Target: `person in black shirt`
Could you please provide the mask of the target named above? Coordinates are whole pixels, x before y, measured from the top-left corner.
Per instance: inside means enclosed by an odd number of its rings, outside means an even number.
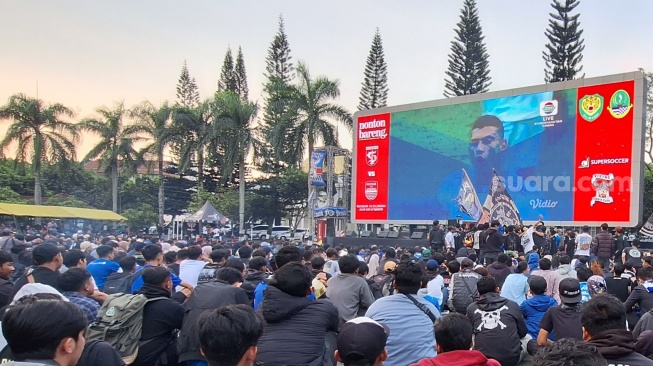
[[[563,251],[567,253],[567,257],[568,255],[570,259],[574,257],[575,249],[575,233],[570,229],[568,229],[566,234],[563,240]]]
[[[431,248],[432,251],[442,252],[444,247],[445,235],[444,231],[440,228],[438,220],[435,220],[431,229],[428,237]]]
[[[21,276],[16,282],[13,290],[9,298],[13,299],[16,293],[27,283],[39,283],[48,285],[60,291],[58,280],[60,274],[59,270],[63,264],[63,258],[57,246],[50,244],[43,244],[34,248],[32,252],[32,259],[36,266],[30,268],[25,271],[25,275]]]
[[[623,228],[619,226],[615,228],[615,250],[614,254],[615,262],[620,262],[622,261],[622,257],[623,249],[628,246],[628,243],[623,233]]]
[[[626,302],[633,288],[633,282],[627,277],[621,277],[625,269],[624,264],[618,263],[614,263],[613,269],[612,271],[614,275],[610,277],[605,278],[607,290],[608,293],[618,298],[622,302]]]
[[[13,283],[10,281],[13,270],[14,272],[13,261],[13,257],[9,253],[0,250],[0,307],[3,307],[9,304],[11,298],[9,296],[12,292],[14,287]]]
[[[559,285],[559,292],[561,301],[560,305],[549,308],[540,322],[540,330],[537,339],[538,346],[545,346],[551,343],[549,339],[549,334],[553,334],[554,342],[564,338],[583,339],[583,332],[581,324],[580,306],[581,296],[580,284],[578,280],[569,278],[564,278]]]

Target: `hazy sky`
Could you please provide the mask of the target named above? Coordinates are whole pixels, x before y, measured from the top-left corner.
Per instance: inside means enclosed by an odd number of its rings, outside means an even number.
[[[366,58],[376,26],[380,27],[388,69],[390,106],[442,98],[447,57],[463,0],[397,1],[378,0],[286,1],[183,1],[161,0],[122,1],[61,1],[5,0],[0,3],[0,103],[4,103],[10,95],[21,91],[35,97],[38,83],[38,97],[48,102],[60,102],[76,110],[79,118],[91,115],[96,107],[122,100],[129,106],[147,99],[156,104],[175,99],[175,87],[183,61],[187,61],[190,72],[197,80],[202,98],[208,97],[215,91],[226,47],[243,47],[251,98],[263,105],[262,87],[265,58],[270,42],[277,30],[279,14],[283,14],[293,60],[306,60],[313,75],[324,75],[341,81],[341,104],[354,113],[357,105]],[[541,84],[544,76],[542,54],[550,8],[548,0],[477,0],[489,56],[493,90]],[[640,67],[653,70],[653,49],[651,45],[653,1],[583,0],[578,9],[585,39],[584,71],[588,77],[632,71]],[[79,153],[81,158],[93,140],[87,137]],[[351,140],[342,140],[344,147],[351,147]],[[8,122],[2,122],[0,133],[4,133]]]

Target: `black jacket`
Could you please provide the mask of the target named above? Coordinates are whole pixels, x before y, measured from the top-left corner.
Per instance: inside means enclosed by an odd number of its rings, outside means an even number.
[[[242,289],[246,291],[247,295],[250,301],[253,307],[254,295],[255,290],[259,283],[267,278],[267,274],[263,272],[257,270],[253,270],[249,269],[244,279],[245,281],[241,286]]]
[[[143,318],[141,338],[140,341],[145,343],[139,347],[138,355],[133,365],[136,366],[146,366],[155,365],[156,361],[160,359],[168,361],[167,365],[176,365],[178,356],[174,345],[176,337],[177,330],[181,329],[186,309],[181,303],[186,299],[184,293],[175,293],[173,299],[157,300],[147,303],[143,310]],[[145,284],[136,294],[142,294],[149,299],[164,297],[170,298],[170,292],[161,287]]]
[[[0,308],[5,306],[9,304],[14,299],[9,297],[13,291],[14,287],[13,283],[11,281],[0,278]]]
[[[178,341],[179,360],[180,362],[192,360],[205,360],[200,351],[198,320],[203,311],[216,309],[233,304],[241,304],[250,305],[246,292],[241,288],[230,285],[224,281],[219,280],[215,280],[211,282],[200,284],[195,288],[185,304],[187,311],[184,318]]]
[[[519,306],[514,302],[502,297],[495,293],[489,293],[484,295],[477,301],[469,306],[467,310],[467,315],[473,324],[475,338],[474,349],[480,351],[489,358],[495,359],[505,366],[513,366],[519,363],[522,350],[521,345],[521,340],[527,333],[527,327]]]
[[[487,233],[487,237],[485,241],[485,250],[484,248],[485,253],[498,253],[502,251],[501,246],[502,248],[503,242],[503,235],[499,234],[497,230],[491,228],[486,231]]]
[[[296,366],[315,365],[322,365],[325,354],[325,336],[328,331],[337,331],[339,319],[337,309],[329,300],[323,299],[311,301],[305,297],[295,297],[285,293],[273,286],[269,286],[265,292],[263,300],[258,311],[263,317],[265,321],[264,333],[258,342],[258,353],[256,361],[268,366],[281,366],[291,364]],[[299,346],[296,340],[302,340]]]
[[[39,283],[48,285],[54,288],[58,291],[61,291],[58,284],[58,280],[60,273],[57,271],[53,271],[49,269],[44,267],[36,266],[32,273],[35,283]],[[26,276],[30,268],[26,268],[25,272],[15,283],[14,288],[9,297],[12,300],[16,294],[23,286],[29,282]]]
[[[653,361],[635,351],[635,340],[631,332],[625,329],[613,329],[598,333],[592,337],[588,343],[596,347],[599,353],[607,360],[610,365],[648,366],[653,365]]]

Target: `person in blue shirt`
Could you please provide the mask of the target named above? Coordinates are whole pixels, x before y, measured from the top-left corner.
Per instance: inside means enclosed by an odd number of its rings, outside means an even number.
[[[164,262],[163,250],[157,245],[149,245],[142,249],[142,254],[146,264],[138,268],[134,275],[135,277],[132,284],[131,293],[134,294],[143,287],[142,270],[145,268],[162,266]],[[174,289],[179,286],[192,290],[193,286],[187,282],[183,281],[171,271],[171,277]]]
[[[500,296],[513,301],[520,305],[525,301],[529,290],[528,275],[530,270],[526,261],[520,261],[517,266],[514,273],[508,275],[501,288]]]
[[[422,359],[435,357],[437,353],[434,344],[431,340],[435,340],[433,324],[435,319],[440,317],[440,313],[432,303],[416,295],[421,288],[423,275],[421,269],[412,262],[402,262],[396,267],[394,285],[397,294],[383,297],[375,301],[368,309],[365,316],[386,325],[390,330],[386,348],[389,355],[382,365],[391,366],[403,366],[419,362]]]
[[[536,339],[540,330],[540,323],[546,312],[549,308],[557,305],[557,301],[551,297],[545,295],[547,288],[547,283],[544,277],[534,275],[529,278],[530,291],[533,297],[525,301],[520,305],[520,309],[524,317],[528,330],[528,334],[534,339]]]
[[[87,264],[86,268],[92,275],[98,290],[103,291],[106,280],[112,273],[122,272],[120,265],[114,261],[114,251],[113,247],[106,245],[101,245],[96,250],[99,258]]]

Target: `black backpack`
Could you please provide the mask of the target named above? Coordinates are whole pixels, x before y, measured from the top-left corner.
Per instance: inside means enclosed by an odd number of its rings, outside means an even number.
[[[131,294],[131,289],[134,281],[138,276],[142,275],[142,271],[139,271],[133,274],[129,273],[113,273],[106,279],[104,287],[103,292],[107,294],[115,294],[120,293],[127,294]]]

